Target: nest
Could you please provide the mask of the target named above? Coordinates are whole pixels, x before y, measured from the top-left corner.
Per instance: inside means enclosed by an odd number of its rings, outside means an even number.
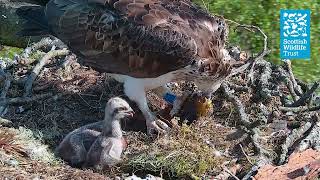
[[[22,175],[29,178],[37,174],[48,178],[70,178],[75,179],[84,176],[90,178],[104,179],[108,176],[121,176],[132,173],[141,174],[150,173],[167,178],[200,178],[225,177],[234,176],[247,178],[257,173],[257,168],[269,163],[278,164],[285,163],[289,154],[296,150],[302,151],[308,148],[317,147],[320,140],[315,128],[319,128],[316,124],[319,120],[319,106],[315,92],[320,84],[307,85],[294,78],[289,61],[280,66],[273,65],[263,59],[263,54],[252,58],[253,62],[247,70],[236,76],[230,77],[213,96],[213,114],[199,119],[190,125],[183,124],[179,125],[176,118],[172,119],[172,131],[166,136],[152,139],[145,134],[145,123],[141,112],[137,114],[134,120],[126,122],[126,137],[129,143],[124,155],[123,162],[107,171],[99,172],[71,168],[55,157],[52,152],[65,135],[76,128],[103,119],[103,107],[110,97],[124,95],[122,85],[107,77],[89,68],[79,65],[75,56],[51,39],[46,39],[34,45],[26,51],[12,64],[1,70],[2,84],[0,107],[1,116],[8,119],[6,126],[17,129],[23,127],[32,133],[31,137],[40,143],[33,148],[38,149],[39,144],[45,145],[44,149],[48,155],[36,156],[32,154],[26,139],[14,141],[18,136],[10,134],[7,128],[1,127],[0,151],[15,160],[20,159],[23,163],[16,165],[14,170],[10,164],[3,163],[0,168],[0,172],[11,177],[19,177],[18,171],[23,171]],[[160,112],[163,101],[150,91],[148,95],[150,105],[155,112]],[[131,102],[137,113],[138,108]],[[51,49],[52,46],[60,49]]]

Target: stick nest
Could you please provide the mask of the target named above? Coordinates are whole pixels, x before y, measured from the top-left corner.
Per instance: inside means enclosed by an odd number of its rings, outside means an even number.
[[[253,176],[257,172],[257,168],[269,163],[278,164],[286,163],[288,155],[297,150],[302,150],[312,147],[319,147],[319,134],[312,128],[318,128],[319,113],[320,105],[316,94],[319,84],[308,85],[296,79],[293,75],[290,62],[286,61],[280,67],[265,61],[261,55],[256,57],[248,70],[228,79],[213,96],[213,114],[199,119],[189,126],[184,124],[180,126],[176,119],[172,119],[173,129],[167,136],[151,139],[145,135],[145,123],[141,113],[137,113],[134,120],[126,122],[127,131],[125,135],[129,144],[124,154],[124,161],[108,171],[96,172],[71,168],[55,157],[52,152],[65,135],[76,128],[103,119],[103,107],[110,97],[123,96],[122,85],[91,69],[80,65],[76,57],[55,40],[46,39],[28,49],[10,65],[3,68],[0,73],[2,89],[0,102],[1,124],[0,131],[1,135],[0,144],[2,156],[1,161],[9,155],[9,160],[22,162],[13,166],[7,163],[2,163],[0,169],[1,174],[6,174],[11,177],[19,176],[18,171],[25,172],[21,175],[29,178],[39,173],[49,179],[53,177],[70,178],[75,179],[80,176],[93,177],[101,179],[111,176],[135,173],[140,174],[152,173],[168,178],[183,178],[211,177],[222,176],[225,172],[228,176],[247,177]],[[14,140],[18,137],[12,134],[5,126],[9,126],[18,130],[22,127],[28,131],[32,132],[32,138],[42,145],[47,155],[32,155],[32,151],[26,140]],[[163,101],[155,96],[151,91],[148,96],[152,109],[156,112],[160,111]],[[39,149],[39,144],[33,149]],[[135,107],[136,112],[140,111]]]

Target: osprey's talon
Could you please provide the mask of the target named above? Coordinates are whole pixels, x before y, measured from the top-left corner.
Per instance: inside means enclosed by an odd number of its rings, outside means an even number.
[[[147,124],[147,131],[149,135],[151,135],[155,133],[153,132],[158,132],[160,134],[166,134],[170,129],[170,128],[167,124],[160,120],[156,120],[152,121],[148,123]]]

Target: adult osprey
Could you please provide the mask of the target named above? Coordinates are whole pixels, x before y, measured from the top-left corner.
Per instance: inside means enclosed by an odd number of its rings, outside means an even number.
[[[74,53],[84,58],[84,64],[92,67],[97,70],[109,73],[117,80],[124,83],[124,93],[132,100],[136,102],[146,119],[148,130],[155,129],[161,132],[169,128],[165,123],[157,119],[148,106],[145,91],[161,87],[170,82],[182,80],[194,81],[207,97],[219,87],[222,82],[231,72],[231,59],[225,48],[225,43],[227,35],[227,27],[223,18],[210,14],[188,0],[50,0],[45,7],[37,6],[25,6],[17,10],[17,14],[27,20],[24,29],[19,33],[24,36],[52,34],[67,44]]]

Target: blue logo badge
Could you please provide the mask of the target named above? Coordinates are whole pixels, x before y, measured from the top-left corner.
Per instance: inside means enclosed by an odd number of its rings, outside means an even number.
[[[310,10],[281,10],[280,13],[280,59],[310,59]]]

